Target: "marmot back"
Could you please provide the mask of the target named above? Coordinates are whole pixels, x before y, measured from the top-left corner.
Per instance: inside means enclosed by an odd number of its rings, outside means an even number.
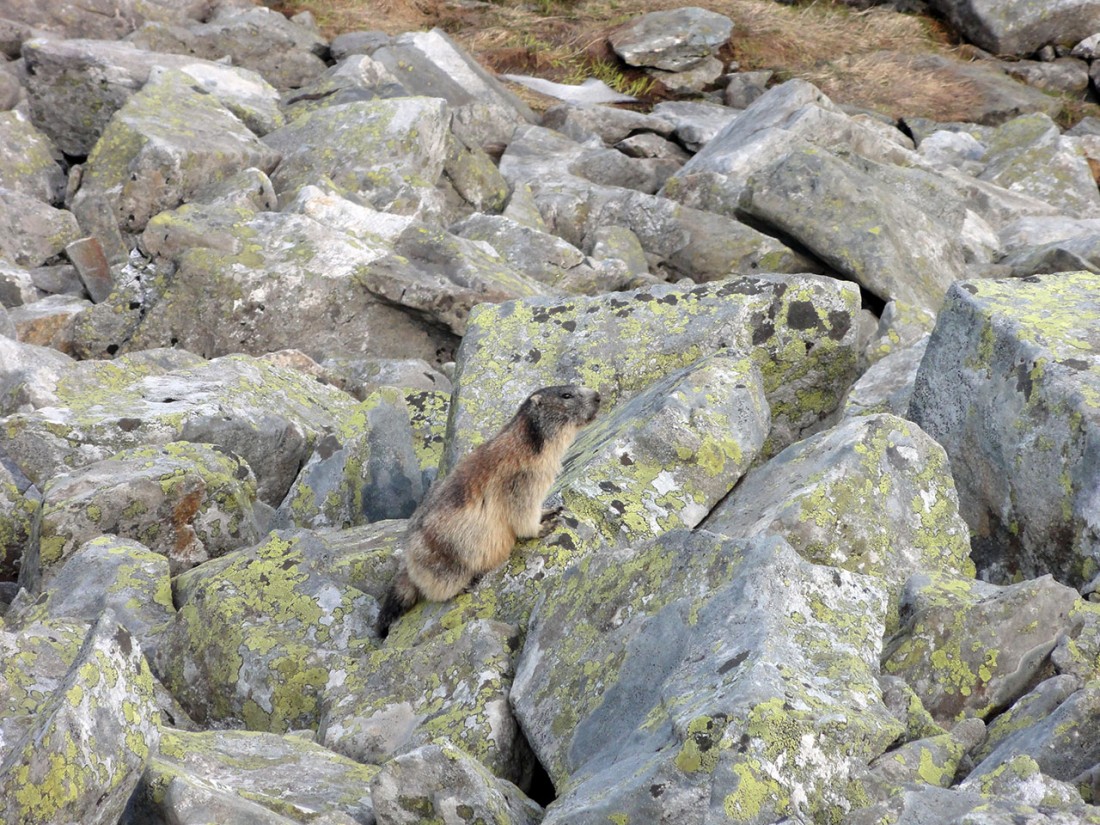
[[[561,467],[561,459],[581,427],[592,421],[599,409],[600,393],[574,384],[541,388],[530,395],[500,432],[465,456],[445,478],[436,482],[411,518],[406,534],[404,555],[394,581],[383,602],[375,630],[384,639],[392,622],[422,598],[442,602],[462,592],[478,577],[505,562],[517,539],[544,535],[555,512],[544,512],[542,504]]]

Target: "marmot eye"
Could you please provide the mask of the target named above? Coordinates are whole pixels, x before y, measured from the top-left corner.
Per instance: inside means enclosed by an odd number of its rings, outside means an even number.
[[[561,398],[565,399],[569,399],[573,398],[573,393],[569,392],[565,392],[561,393]]]

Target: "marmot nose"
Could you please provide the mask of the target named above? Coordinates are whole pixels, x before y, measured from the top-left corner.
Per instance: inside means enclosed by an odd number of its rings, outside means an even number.
[[[593,397],[596,404],[599,404],[601,401],[601,396],[599,392],[600,391],[594,391],[594,395]]]

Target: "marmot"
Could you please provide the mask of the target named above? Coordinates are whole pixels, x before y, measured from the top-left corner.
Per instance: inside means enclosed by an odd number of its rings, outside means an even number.
[[[411,518],[404,539],[404,554],[397,574],[381,606],[375,630],[384,639],[393,621],[423,598],[442,602],[462,592],[484,573],[501,565],[509,557],[516,539],[544,535],[557,511],[543,511],[542,503],[561,466],[561,458],[581,427],[593,421],[600,403],[600,393],[574,384],[541,388],[530,395],[500,432],[464,457],[445,478],[434,484]]]

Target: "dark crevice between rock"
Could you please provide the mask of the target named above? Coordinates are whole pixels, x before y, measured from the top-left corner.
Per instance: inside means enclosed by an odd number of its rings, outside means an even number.
[[[545,769],[536,757],[534,760],[530,784],[526,792],[529,798],[544,808],[548,807],[557,798],[555,788],[551,779]]]

